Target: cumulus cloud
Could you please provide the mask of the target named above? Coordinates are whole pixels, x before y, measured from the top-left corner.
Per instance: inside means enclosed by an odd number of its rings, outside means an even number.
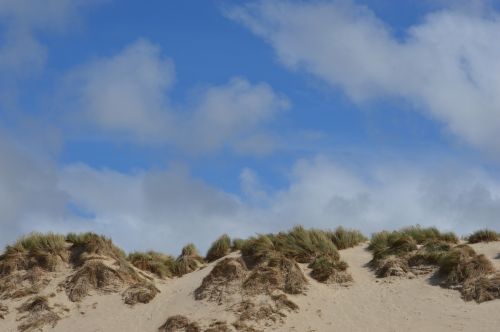
[[[265,39],[274,49],[280,62],[291,69],[307,72],[323,80],[332,86],[342,88],[355,102],[366,102],[375,98],[404,98],[418,109],[442,122],[448,130],[466,142],[496,155],[500,155],[495,139],[500,129],[500,76],[495,73],[500,72],[500,48],[496,41],[500,31],[500,16],[495,11],[487,15],[478,9],[471,14],[459,9],[445,9],[428,14],[423,21],[409,28],[402,40],[392,35],[389,27],[366,7],[347,1],[315,1],[311,2],[281,1],[261,1],[234,8],[226,12],[228,16],[248,27],[251,31]]]
[[[82,120],[98,128],[101,132],[123,139],[145,143],[168,143],[197,152],[204,152],[232,146],[239,151],[268,151],[271,141],[253,139],[252,144],[246,143],[260,133],[261,127],[273,119],[275,115],[289,106],[288,100],[276,92],[268,85],[264,83],[253,84],[242,78],[232,78],[226,85],[201,87],[194,96],[195,101],[187,105],[172,106],[169,100],[169,90],[173,84],[175,76],[173,61],[161,55],[160,47],[146,40],[140,40],[133,43],[114,56],[97,59],[72,71],[64,82],[66,94],[69,100],[68,107],[76,100],[77,122],[79,126]]]

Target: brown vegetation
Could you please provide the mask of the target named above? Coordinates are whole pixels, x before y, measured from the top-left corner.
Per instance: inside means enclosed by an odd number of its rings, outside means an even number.
[[[53,312],[52,308],[49,306],[48,299],[42,296],[36,296],[31,298],[26,301],[17,309],[19,313],[25,314],[18,319],[23,322],[18,326],[18,330],[22,332],[27,331],[32,331],[39,330],[43,327],[47,325],[54,327],[60,319],[59,315]]]
[[[138,303],[148,303],[160,292],[158,288],[153,284],[149,282],[142,281],[132,285],[124,291],[122,295],[124,302],[129,305],[134,305]]]
[[[201,330],[196,322],[191,322],[187,317],[180,315],[176,315],[168,318],[166,322],[158,328],[159,332],[200,332]]]

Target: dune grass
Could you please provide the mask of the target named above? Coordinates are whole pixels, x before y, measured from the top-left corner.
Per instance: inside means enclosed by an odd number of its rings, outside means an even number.
[[[231,245],[231,250],[234,251],[242,250],[245,245],[245,244],[247,240],[242,239],[238,238],[234,239],[233,238]]]
[[[468,242],[470,243],[489,242],[496,241],[500,240],[500,234],[492,230],[488,229],[484,229],[476,231],[467,237]]]
[[[12,245],[8,245],[5,249],[4,254],[0,256],[0,275],[6,275],[19,270],[27,270],[36,265],[44,270],[53,271],[60,261],[64,261],[68,258],[64,236],[52,233],[32,233],[19,239]]]
[[[174,270],[175,260],[172,256],[153,251],[148,251],[146,252],[133,252],[128,255],[127,260],[134,266],[144,271],[150,272],[154,274],[160,278],[170,277],[174,274]]]
[[[225,256],[231,252],[231,241],[230,237],[226,234],[223,234],[223,235],[213,242],[207,253],[206,258],[207,261],[210,262],[214,261]]]
[[[360,231],[352,229],[346,229],[340,226],[331,232],[327,232],[327,234],[330,239],[334,244],[338,250],[341,250],[353,247],[359,244],[368,240]]]
[[[196,247],[193,243],[189,243],[182,248],[180,257],[179,255],[174,263],[172,271],[177,276],[181,276],[194,271],[204,262],[203,258],[200,256],[198,251]]]
[[[330,256],[323,256],[323,255],[315,258],[313,262],[310,263],[308,267],[311,268],[311,277],[315,279],[320,282],[327,282],[329,281],[338,283],[342,283],[352,281],[352,277],[348,274],[344,272],[349,268],[347,263],[343,261],[334,259]]]
[[[310,263],[316,257],[320,255],[329,255],[336,258],[339,255],[335,246],[324,231],[313,229],[308,230],[301,226],[296,226],[288,232],[281,232],[271,238],[274,245],[275,249],[286,257],[293,259],[300,263]]]
[[[69,233],[66,237],[67,242],[71,243],[71,260],[77,264],[82,264],[86,258],[93,255],[106,256],[119,260],[126,260],[126,253],[120,248],[113,244],[112,240],[102,235],[100,235],[90,232],[77,234],[75,233]]]

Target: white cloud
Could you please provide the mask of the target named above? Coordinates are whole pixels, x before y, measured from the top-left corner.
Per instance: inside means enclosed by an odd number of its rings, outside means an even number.
[[[68,101],[67,108],[74,107],[75,100],[78,117],[73,120],[80,126],[82,120],[97,128],[106,135],[143,143],[166,143],[180,146],[195,152],[206,152],[225,147],[230,147],[245,151],[268,151],[270,141],[254,140],[250,150],[238,148],[263,130],[263,126],[274,118],[277,113],[287,108],[289,104],[286,98],[274,92],[270,86],[264,83],[253,84],[242,78],[232,78],[226,85],[202,87],[197,91],[196,102],[173,107],[169,101],[169,90],[173,85],[175,73],[172,61],[162,56],[159,47],[145,40],[139,40],[113,56],[95,60],[72,71],[64,82]]]
[[[121,246],[128,250],[141,249],[156,249],[176,254],[185,243],[194,242],[204,251],[219,234],[226,233],[236,237],[245,237],[253,234],[284,230],[300,223],[308,227],[332,228],[340,225],[357,228],[367,233],[385,229],[393,229],[412,224],[433,225],[463,234],[483,227],[499,229],[500,203],[500,181],[485,170],[452,160],[414,165],[393,162],[389,164],[371,163],[355,168],[323,156],[298,161],[287,171],[288,185],[275,189],[259,179],[259,174],[248,168],[243,169],[240,176],[241,194],[229,193],[192,176],[185,167],[175,166],[165,169],[124,173],[107,169],[96,169],[84,164],[73,164],[58,170],[54,165],[35,158],[17,145],[5,139],[0,141],[0,154],[4,156],[0,165],[0,245],[8,244],[16,237],[34,230],[63,232],[90,230],[110,236]]]
[[[36,158],[30,153],[9,139],[0,131],[0,225],[1,229],[0,236],[0,242],[4,245],[21,234],[27,233],[37,229],[46,229],[61,222],[64,216],[67,195],[58,189],[58,175],[52,163]]]
[[[71,97],[71,104],[76,99],[77,108],[81,111],[84,119],[90,121],[99,128],[116,133],[130,134],[136,139],[148,141],[171,136],[171,122],[169,118],[168,101],[166,94],[167,90],[172,86],[174,79],[174,70],[173,63],[168,59],[161,57],[159,47],[144,40],[140,40],[128,46],[120,53],[109,58],[98,59],[73,71],[68,77],[66,82],[70,87]]]
[[[344,1],[328,2],[324,1],[304,2],[285,1],[269,2],[261,1],[228,11],[228,16],[242,23],[273,46],[280,62],[294,70],[302,70],[318,77],[334,87],[340,87],[356,102],[365,102],[371,99],[391,97],[404,98],[417,105],[419,109],[444,123],[449,130],[465,141],[488,152],[500,155],[495,139],[500,129],[500,71],[500,47],[496,41],[500,31],[500,16],[495,12],[483,16],[477,9],[472,15],[462,10],[448,9],[429,14],[422,22],[409,28],[404,40],[398,40],[391,33],[391,29],[367,8]]]

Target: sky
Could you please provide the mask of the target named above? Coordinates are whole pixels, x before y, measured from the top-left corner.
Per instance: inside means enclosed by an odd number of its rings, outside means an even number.
[[[91,231],[104,234],[128,251],[154,249],[175,254],[189,241],[204,250],[223,232],[235,238],[283,230],[298,225],[330,229],[339,226],[361,229],[365,234],[417,224],[465,234],[484,227],[500,230],[500,61],[500,1],[392,1],[386,0],[236,1],[28,0],[0,0],[0,247],[31,231],[76,232]]]

